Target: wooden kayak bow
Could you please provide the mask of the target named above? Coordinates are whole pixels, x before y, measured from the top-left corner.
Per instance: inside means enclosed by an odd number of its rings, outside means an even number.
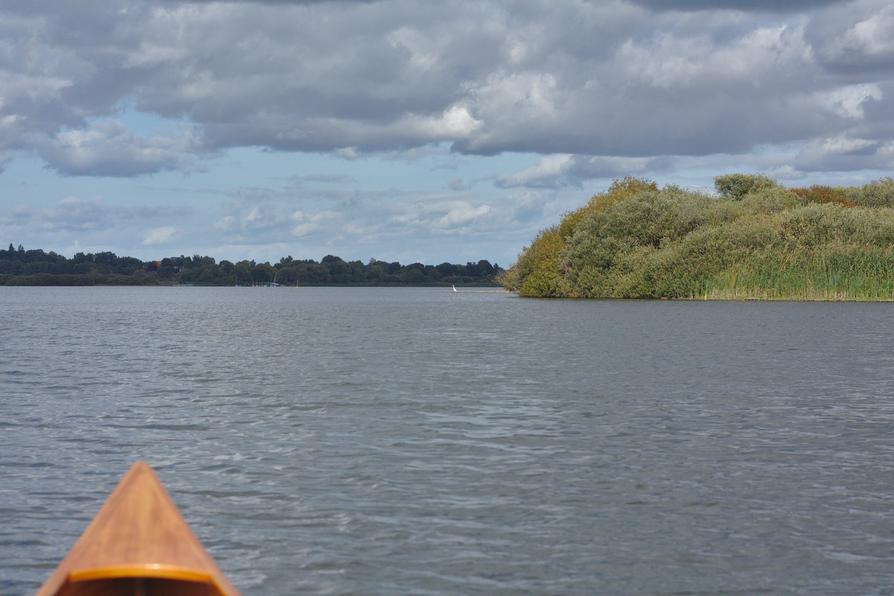
[[[233,587],[196,537],[150,466],[144,462],[138,462],[132,466],[71,550],[39,591],[37,596],[104,596],[169,594],[173,596],[238,596],[239,592]]]

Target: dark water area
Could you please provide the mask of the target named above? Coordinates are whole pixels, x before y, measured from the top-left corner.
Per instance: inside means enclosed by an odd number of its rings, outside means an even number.
[[[894,304],[844,304],[537,301],[495,292],[451,292],[443,289],[313,288],[0,288],[0,594],[31,594],[63,557],[129,465],[139,458],[151,462],[203,543],[235,584],[248,594],[691,593],[891,594],[894,579]]]

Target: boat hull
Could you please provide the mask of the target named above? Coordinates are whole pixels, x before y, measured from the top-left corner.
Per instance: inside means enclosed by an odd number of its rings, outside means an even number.
[[[196,537],[150,466],[144,462],[137,462],[127,473],[71,550],[40,590],[37,596],[89,596],[131,594],[149,595],[168,594],[175,596],[229,596],[240,594],[226,578]]]

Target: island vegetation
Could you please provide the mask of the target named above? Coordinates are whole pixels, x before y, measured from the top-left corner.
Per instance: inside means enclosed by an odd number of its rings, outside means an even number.
[[[346,261],[337,256],[327,255],[320,262],[310,259],[297,260],[288,255],[275,264],[250,260],[234,262],[203,256],[180,256],[145,262],[133,257],[119,257],[114,252],[78,253],[71,258],[39,249],[26,250],[23,246],[14,247],[11,243],[7,250],[0,250],[0,285],[169,285],[250,286],[274,284],[292,286],[352,285],[375,286],[408,285],[468,285],[491,286],[498,285],[497,278],[504,270],[486,260],[461,264],[442,263],[436,266],[413,263],[408,265],[371,259],[366,263],[359,261]]]
[[[894,179],[886,178],[858,187],[814,186],[790,189],[763,175],[731,174],[715,178],[716,194],[689,191],[675,186],[659,187],[652,181],[630,178],[615,181],[605,192],[595,195],[582,207],[565,215],[559,224],[541,232],[502,277],[503,286],[529,297],[700,299],[869,300],[894,300]]]

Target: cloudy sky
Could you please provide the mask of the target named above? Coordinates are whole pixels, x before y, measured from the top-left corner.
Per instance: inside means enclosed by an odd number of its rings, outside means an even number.
[[[330,252],[347,258],[437,262],[488,259],[508,266],[532,236],[620,176],[633,175],[694,188],[710,187],[713,175],[731,171],[761,171],[790,185],[859,183],[891,174],[894,163],[894,7],[889,0],[533,0],[424,2],[403,0],[262,1],[3,0],[0,11],[0,241],[62,252],[111,250],[145,259],[196,253],[231,259],[319,258]]]

